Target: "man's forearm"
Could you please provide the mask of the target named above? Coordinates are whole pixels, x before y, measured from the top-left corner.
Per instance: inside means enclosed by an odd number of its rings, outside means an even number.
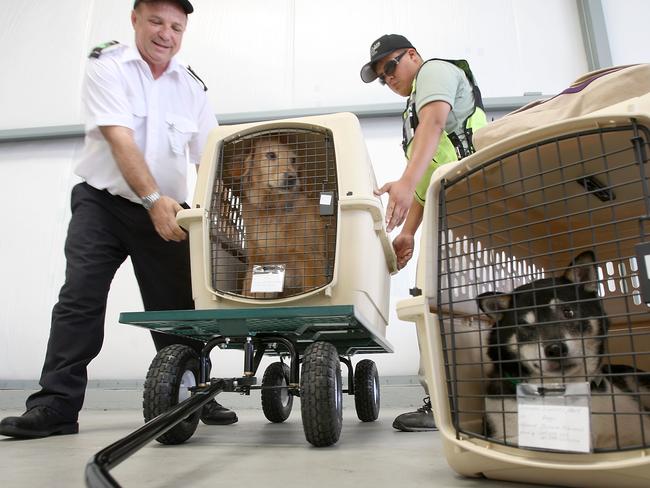
[[[408,178],[414,189],[426,171],[437,149],[443,128],[437,127],[423,126],[421,123],[416,130],[412,143],[413,147],[407,167],[404,172],[403,177]]]
[[[421,224],[423,217],[424,208],[416,199],[411,206],[408,213],[406,220],[403,227],[401,231],[402,234],[410,235],[414,235]]]
[[[124,178],[130,187],[139,197],[143,197],[152,193],[158,191],[158,186],[147,165],[142,153],[136,144],[131,130],[125,127],[117,126],[103,126],[100,130],[109,144],[114,158]]]

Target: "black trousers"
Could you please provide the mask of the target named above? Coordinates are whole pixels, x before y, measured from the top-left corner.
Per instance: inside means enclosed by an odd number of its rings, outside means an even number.
[[[47,405],[57,410],[72,421],[76,420],[83,404],[87,382],[87,366],[99,353],[103,343],[106,306],[110,285],[118,268],[130,255],[143,301],[145,310],[182,310],[194,308],[191,289],[188,241],[167,243],[157,234],[147,212],[141,205],[96,189],[84,182],[73,187],[71,199],[72,213],[65,245],[66,267],[65,282],[60,292],[58,303],[53,308],[50,335],[40,382],[41,390],[28,397],[26,404],[28,409],[38,405]],[[202,342],[160,333],[151,332],[157,350],[174,343],[185,343],[198,350],[203,346]]]

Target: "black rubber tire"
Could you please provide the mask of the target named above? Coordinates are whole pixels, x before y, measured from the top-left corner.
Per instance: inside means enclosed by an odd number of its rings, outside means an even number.
[[[289,394],[288,387],[290,380],[290,369],[288,365],[281,362],[274,362],[269,365],[265,371],[262,381],[261,398],[263,411],[266,418],[270,421],[276,423],[281,423],[288,419],[292,409],[293,403],[293,395]]]
[[[355,405],[358,418],[364,422],[371,422],[378,419],[380,407],[380,391],[378,371],[376,365],[372,360],[364,359],[357,364],[354,375],[354,391]]]
[[[193,377],[194,386],[199,375],[198,355],[193,349],[185,345],[175,344],[166,347],[158,351],[149,368],[144,386],[143,397],[143,410],[145,422],[149,421],[179,403],[179,391],[185,380],[191,382]],[[171,429],[156,439],[160,443],[170,445],[181,444],[190,438],[196,431],[200,417],[200,410],[199,410],[179,423]]]
[[[340,436],[342,424],[342,386],[340,360],[336,349],[332,344],[324,342],[315,342],[308,346],[304,353],[302,364],[302,371],[300,381],[300,392],[302,421],[306,440],[316,447],[325,447],[335,444]]]

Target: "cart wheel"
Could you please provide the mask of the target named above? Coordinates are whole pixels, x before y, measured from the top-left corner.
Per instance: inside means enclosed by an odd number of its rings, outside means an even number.
[[[340,436],[342,424],[342,383],[339,357],[336,349],[332,344],[324,342],[315,342],[307,347],[304,353],[302,364],[302,371],[300,382],[301,411],[304,433],[308,442],[317,447],[329,446],[337,442]]]
[[[277,423],[284,422],[289,416],[291,412],[293,403],[293,397],[288,390],[290,371],[289,366],[281,362],[274,362],[266,368],[262,381],[261,399],[263,411],[265,416],[269,421]]]
[[[191,394],[188,388],[196,386],[198,374],[198,356],[193,349],[185,345],[175,344],[166,347],[158,351],[149,368],[144,386],[143,401],[144,418],[146,422],[152,419],[188,398]],[[163,444],[179,444],[184,442],[192,436],[198,425],[200,414],[200,410],[185,419],[155,440]]]
[[[380,392],[378,371],[376,365],[372,360],[364,359],[357,364],[354,375],[354,391],[355,405],[358,418],[364,422],[371,422],[378,419],[380,407]]]

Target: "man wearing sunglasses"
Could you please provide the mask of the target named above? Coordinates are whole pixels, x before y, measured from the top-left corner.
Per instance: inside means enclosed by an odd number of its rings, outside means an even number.
[[[463,60],[423,59],[405,36],[390,34],[381,37],[372,43],[370,49],[370,61],[363,66],[360,73],[362,80],[367,83],[377,80],[397,94],[408,98],[403,115],[403,147],[407,160],[407,166],[399,180],[386,183],[374,193],[378,196],[384,193],[390,194],[385,218],[388,232],[403,224],[403,228],[393,242],[397,258],[398,269],[403,268],[412,257],[414,248],[414,236],[422,220],[427,188],[433,171],[442,164],[458,160],[474,152],[472,141],[472,133],[487,123],[482,104],[480,92],[467,62]],[[426,431],[436,429],[428,396],[418,411],[402,414],[395,419],[392,427],[404,431]],[[424,368],[420,364],[420,380],[427,392],[427,387],[423,377]]]

